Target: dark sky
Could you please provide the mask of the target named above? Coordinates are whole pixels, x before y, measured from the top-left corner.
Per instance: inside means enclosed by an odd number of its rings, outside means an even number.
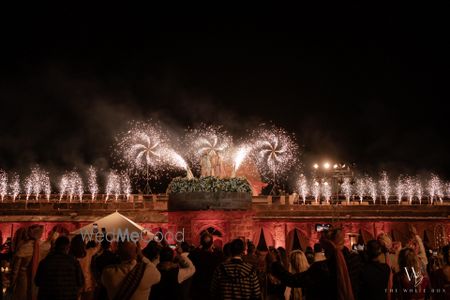
[[[22,170],[34,163],[57,169],[68,169],[93,163],[106,168],[111,162],[112,136],[132,119],[158,118],[176,130],[202,122],[222,124],[238,136],[262,121],[270,121],[294,133],[303,150],[302,160],[307,168],[317,159],[328,159],[356,163],[359,169],[376,172],[384,168],[409,173],[433,171],[450,178],[448,119],[449,22],[443,7],[419,7],[341,7],[289,9],[268,9],[264,12],[235,13],[224,11],[190,13],[181,9],[177,13],[148,9],[130,11],[123,8],[79,11],[65,8],[58,12],[4,11],[1,22],[0,79],[0,168]]]

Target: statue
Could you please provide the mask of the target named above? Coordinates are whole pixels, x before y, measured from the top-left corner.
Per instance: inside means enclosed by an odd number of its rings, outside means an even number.
[[[201,172],[201,177],[210,176],[220,177],[224,177],[224,167],[223,160],[220,154],[213,150],[210,151],[206,153],[204,153],[200,160]]]

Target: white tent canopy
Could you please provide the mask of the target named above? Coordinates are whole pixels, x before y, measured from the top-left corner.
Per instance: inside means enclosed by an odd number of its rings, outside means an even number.
[[[131,234],[133,232],[137,232],[140,236],[142,232],[143,233],[153,235],[152,233],[144,231],[146,229],[123,215],[116,211],[115,212],[100,219],[94,222],[76,230],[71,233],[74,234],[89,234],[94,232],[95,224],[99,233],[102,229],[104,227],[108,235],[109,234],[116,235],[119,231],[123,233],[127,231]]]

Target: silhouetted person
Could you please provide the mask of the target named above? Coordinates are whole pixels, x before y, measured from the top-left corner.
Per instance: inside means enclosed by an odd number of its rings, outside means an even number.
[[[45,299],[60,300],[77,300],[80,290],[84,283],[84,277],[79,263],[76,258],[68,254],[70,242],[68,238],[64,236],[61,236],[55,242],[54,251],[49,254],[40,262],[35,279],[35,283],[39,288],[38,295],[38,299],[47,300]]]
[[[230,249],[232,257],[228,260],[219,265],[215,271],[211,285],[211,294],[213,299],[233,300],[234,299],[261,299],[261,292],[258,278],[254,267],[251,264],[243,262],[242,257],[244,250],[244,242],[240,239],[235,239],[230,244]]]
[[[380,262],[380,258],[383,254],[381,244],[376,240],[372,240],[367,243],[366,253],[368,261],[364,266],[360,275],[361,281],[359,291],[359,299],[376,300],[380,300],[387,299],[387,291],[390,273],[390,267],[386,264]]]
[[[111,251],[111,244],[106,238],[101,241],[101,251],[93,257],[91,267],[93,272],[94,278],[97,284],[96,293],[96,299],[101,300],[108,300],[107,292],[106,288],[101,284],[101,275],[105,267],[119,263],[119,257],[115,253]]]
[[[196,271],[193,277],[191,289],[191,295],[192,299],[210,299],[210,290],[211,282],[214,272],[216,268],[222,261],[222,257],[218,253],[213,251],[212,247],[213,243],[213,239],[212,235],[208,233],[204,233],[201,237],[200,243],[200,247],[199,247],[189,254],[189,257],[193,263],[196,269]]]

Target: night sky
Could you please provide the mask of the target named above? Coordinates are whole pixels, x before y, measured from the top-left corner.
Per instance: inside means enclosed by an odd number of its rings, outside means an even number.
[[[175,131],[204,122],[222,124],[237,137],[262,122],[272,122],[295,134],[302,151],[301,160],[308,169],[315,160],[325,159],[356,164],[358,170],[376,173],[383,169],[410,174],[435,171],[444,177],[450,178],[450,144],[448,130],[449,21],[441,7],[358,8],[329,7],[324,9],[275,10],[237,15],[220,10],[210,14],[151,10],[129,11],[123,8],[79,11],[66,8],[56,13],[5,11],[1,21],[0,78],[0,169],[26,171],[32,163],[38,163],[52,170],[63,170],[93,164],[105,169],[112,165],[111,150],[114,135],[125,127],[128,120],[158,119]]]

